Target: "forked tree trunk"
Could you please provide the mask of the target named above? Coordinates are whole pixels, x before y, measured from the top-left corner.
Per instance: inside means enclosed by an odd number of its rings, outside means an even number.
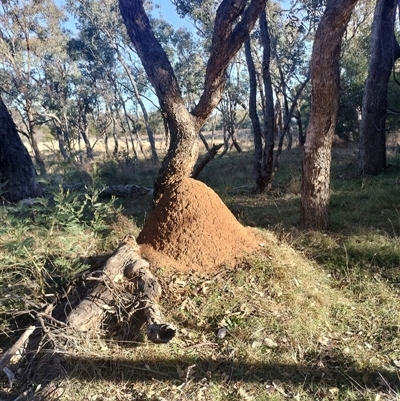
[[[170,144],[168,152],[162,164],[155,188],[154,196],[156,202],[167,186],[181,180],[186,177],[190,177],[198,156],[198,132],[206,120],[220,101],[224,88],[226,71],[230,61],[239,50],[255,23],[261,11],[266,6],[266,0],[251,0],[248,5],[246,0],[223,0],[217,10],[210,55],[207,66],[203,93],[194,109],[190,112],[186,109],[176,77],[166,54],[152,31],[148,17],[145,12],[142,0],[119,0],[120,10],[132,42],[142,62],[144,68],[155,90],[160,103],[161,109],[167,121],[170,133]]]
[[[377,174],[384,170],[386,166],[386,135],[385,126],[387,111],[387,100],[388,84],[394,62],[400,55],[399,47],[394,34],[395,19],[397,6],[397,0],[378,0],[376,4],[372,31],[371,54],[368,75],[365,87],[362,108],[362,117],[360,127],[359,170],[361,174]]]
[[[303,167],[301,215],[303,227],[309,229],[323,230],[328,228],[329,218],[331,148],[336,127],[339,99],[339,65],[341,41],[351,15],[357,0],[329,0],[325,11],[317,30],[313,47],[311,66],[311,79],[312,83],[311,100],[311,113],[307,131]]]
[[[0,182],[5,192],[0,196],[11,202],[16,202],[25,198],[41,196],[42,192],[37,180],[36,172],[31,159],[27,150],[23,144],[20,138],[13,120],[2,99],[0,97]]]

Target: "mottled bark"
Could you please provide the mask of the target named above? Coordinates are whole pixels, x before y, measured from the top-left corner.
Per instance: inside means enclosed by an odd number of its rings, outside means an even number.
[[[220,101],[224,88],[226,71],[230,61],[241,47],[255,23],[267,0],[251,0],[248,6],[246,0],[223,0],[217,10],[214,31],[206,73],[203,93],[200,98],[199,102],[191,112],[186,109],[175,74],[165,52],[155,37],[144,9],[142,0],[119,0],[120,10],[132,42],[141,60],[148,77],[154,87],[160,103],[161,109],[167,121],[170,134],[170,144],[168,152],[161,167],[155,189],[155,197],[156,201],[167,186],[186,177],[190,177],[198,155],[198,133],[201,127]]]
[[[339,65],[341,41],[352,12],[357,0],[329,0],[325,11],[317,30],[312,51],[311,72],[312,89],[311,94],[311,113],[307,130],[303,166],[301,216],[304,228],[322,230],[328,228],[329,218],[331,148],[337,121],[339,98]]]
[[[386,166],[386,136],[385,127],[387,111],[387,100],[388,84],[395,59],[399,57],[399,47],[394,34],[395,19],[397,4],[396,0],[378,0],[376,4],[372,31],[371,54],[368,75],[365,87],[362,106],[362,117],[360,127],[359,170],[361,174],[379,174]]]
[[[23,144],[11,116],[1,98],[0,99],[0,182],[4,187],[5,193],[1,195],[5,199],[12,202],[16,202],[25,198],[41,196],[42,192],[37,180],[36,172],[31,159],[27,150]]]

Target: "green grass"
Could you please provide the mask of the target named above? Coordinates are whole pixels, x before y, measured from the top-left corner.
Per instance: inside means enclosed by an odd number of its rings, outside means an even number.
[[[400,400],[398,369],[395,365],[400,358],[400,313],[399,298],[400,268],[400,158],[394,154],[389,157],[390,168],[379,176],[363,179],[356,175],[353,149],[336,149],[333,156],[332,179],[331,230],[325,233],[299,231],[298,227],[300,203],[301,150],[284,152],[271,194],[252,195],[252,156],[250,152],[241,154],[231,152],[207,166],[199,178],[215,190],[243,224],[257,227],[267,246],[240,262],[235,268],[226,268],[213,275],[173,273],[163,269],[156,271],[164,290],[163,306],[167,319],[178,326],[178,336],[170,344],[156,345],[145,342],[122,344],[103,336],[69,336],[67,343],[57,331],[52,334],[64,344],[59,359],[59,377],[53,381],[53,395],[44,396],[39,388],[37,395],[46,399],[69,400],[287,400]],[[150,187],[158,169],[144,162],[131,169],[121,169],[120,162],[98,162],[97,166],[86,168],[95,183],[89,189],[89,194],[63,193],[55,186],[52,201],[38,200],[30,207],[22,205],[0,209],[0,330],[0,347],[8,347],[54,294],[65,288],[74,276],[89,266],[92,258],[110,253],[129,235],[136,236],[151,207],[151,198],[100,201],[97,196],[100,185],[113,183],[136,183]],[[58,364],[49,366],[44,350],[28,380],[35,387],[48,370],[57,370]],[[5,376],[0,399],[14,399],[26,389],[26,381],[17,382],[13,389],[8,389]],[[69,169],[68,179],[80,180],[82,176]],[[217,333],[222,326],[227,329],[225,338],[218,338]]]

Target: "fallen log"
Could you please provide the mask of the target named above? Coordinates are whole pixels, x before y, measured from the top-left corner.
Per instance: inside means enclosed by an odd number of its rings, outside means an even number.
[[[36,321],[27,328],[16,342],[0,356],[0,371],[7,375],[11,387],[16,380],[14,371],[17,365],[24,373],[18,380],[28,380],[35,371],[35,367],[42,358],[50,358],[53,370],[39,380],[43,385],[47,385],[60,373],[61,357],[56,351],[63,351],[66,340],[74,337],[79,338],[78,332],[96,331],[106,323],[108,329],[120,340],[132,340],[133,336],[137,337],[142,328],[146,328],[147,339],[155,343],[167,343],[173,339],[176,334],[176,328],[165,321],[158,302],[162,293],[161,286],[156,278],[149,269],[149,263],[139,256],[139,248],[135,240],[131,240],[119,248],[105,263],[103,268],[90,273],[80,278],[87,287],[87,291],[80,299],[75,295],[71,296],[69,291],[53,303],[46,306],[44,310],[36,314]],[[21,355],[16,366],[16,361],[10,362],[18,351]],[[49,350],[53,353],[46,352],[41,354],[40,350]],[[79,288],[74,287],[77,293],[81,292]]]
[[[100,192],[99,197],[102,198],[111,198],[112,196],[121,197],[130,197],[139,198],[144,196],[148,196],[153,194],[153,188],[137,186],[138,185],[112,185],[105,188]]]
[[[177,331],[172,324],[165,323],[158,302],[162,294],[161,286],[149,269],[149,263],[138,255],[139,248],[136,241],[132,240],[119,248],[114,255],[109,258],[101,271],[94,272],[86,278],[86,283],[91,283],[90,288],[82,300],[70,313],[67,319],[67,324],[74,329],[84,332],[99,328],[106,321],[108,316],[112,315],[117,318],[113,320],[117,325],[116,333],[120,338],[126,340],[131,325],[135,324],[136,328],[147,326],[146,334],[150,341],[158,343],[166,343],[173,339]]]
[[[136,185],[112,185],[104,188],[99,194],[99,198],[111,198],[112,196],[119,197],[128,197],[139,198],[144,196],[148,196],[153,194],[153,189],[148,187],[143,187]],[[83,184],[63,184],[62,186],[63,190],[68,191],[82,191],[87,190],[87,185],[82,183]]]

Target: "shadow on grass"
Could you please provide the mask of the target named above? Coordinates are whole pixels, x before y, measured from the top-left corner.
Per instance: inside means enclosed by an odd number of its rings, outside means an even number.
[[[145,358],[134,360],[129,359],[98,357],[87,358],[78,355],[65,357],[64,365],[68,378],[92,382],[97,380],[109,382],[128,381],[145,383],[157,381],[161,383],[179,385],[189,380],[194,383],[206,380],[215,384],[231,384],[236,382],[260,384],[266,385],[278,381],[289,388],[297,386],[310,393],[314,394],[316,388],[338,388],[342,391],[361,390],[381,391],[385,392],[396,391],[400,388],[399,376],[393,370],[385,369],[378,371],[357,368],[355,362],[348,359],[344,355],[320,356],[314,359],[310,355],[310,362],[306,364],[296,363],[291,364],[277,363],[249,362],[244,359],[235,361],[219,357],[207,358],[196,356],[179,356],[166,358],[156,357],[150,360]]]

